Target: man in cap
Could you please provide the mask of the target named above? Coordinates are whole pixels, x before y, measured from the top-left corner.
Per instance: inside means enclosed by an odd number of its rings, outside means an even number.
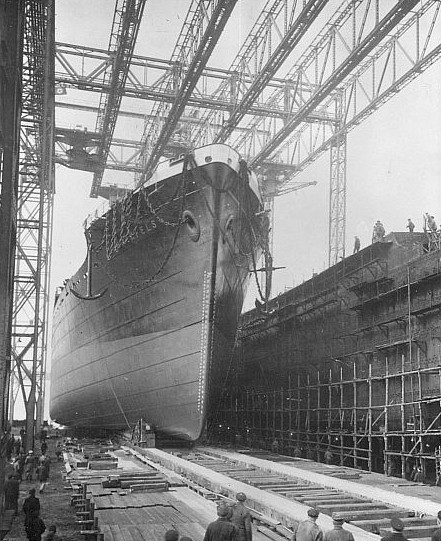
[[[324,537],[324,541],[355,541],[352,533],[348,531],[343,529],[344,519],[335,514],[332,515],[333,521],[333,530],[325,532]]]
[[[438,528],[433,534],[431,538],[431,541],[441,541],[441,509],[437,514],[437,524]]]
[[[315,523],[319,515],[319,511],[314,508],[310,508],[307,512],[308,517],[307,520],[301,521],[298,525],[297,529],[294,533],[292,541],[323,541],[323,533],[320,527]]]
[[[25,479],[28,480],[32,481],[34,471],[35,467],[35,457],[33,453],[33,450],[29,450],[28,454],[25,460]]]
[[[229,515],[230,511],[225,504],[220,504],[217,509],[217,514],[219,518],[209,524],[205,533],[204,541],[236,541],[237,537],[237,530],[234,524],[229,521]]]
[[[164,539],[166,541],[178,541],[179,537],[179,533],[178,531],[174,529],[171,529],[165,532]]]
[[[245,493],[239,492],[236,496],[236,501],[230,508],[230,513],[229,518],[231,523],[235,525],[237,529],[237,541],[252,541],[252,535],[251,518],[249,510],[245,505],[246,497]]]
[[[390,523],[392,530],[392,532],[385,536],[381,538],[381,541],[405,541],[407,538],[403,535],[404,525],[402,521],[399,518],[395,517],[391,519]]]

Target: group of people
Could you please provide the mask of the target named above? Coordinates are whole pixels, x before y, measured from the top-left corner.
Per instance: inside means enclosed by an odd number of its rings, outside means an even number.
[[[245,505],[246,497],[245,493],[239,492],[236,496],[236,502],[232,505],[227,505],[224,503],[218,506],[217,511],[218,519],[209,524],[205,533],[204,541],[252,541],[252,535],[251,518],[249,510]]]
[[[298,524],[291,541],[354,541],[353,533],[342,528],[345,520],[337,514],[333,514],[333,529],[324,532],[316,522],[320,512],[314,508],[310,508],[307,512],[308,518]],[[390,526],[391,532],[380,539],[380,541],[407,541],[407,537],[403,533],[405,526],[403,521],[397,517],[393,517],[390,521]],[[437,517],[437,524],[438,528],[432,536],[431,541],[441,541],[441,511],[439,511]]]
[[[379,242],[383,242],[386,233],[384,226],[380,220],[377,220],[373,227],[372,239],[372,243]],[[428,213],[425,213],[424,218],[424,232],[435,233],[437,232],[437,225],[435,220],[433,216]],[[353,254],[358,253],[361,247],[361,242],[359,237],[355,235],[354,239],[354,243]],[[415,225],[411,218],[409,218],[406,227],[410,233],[414,233]]]
[[[40,493],[42,493],[48,481],[50,472],[50,460],[47,454],[47,444],[42,444],[41,449],[41,454],[38,458],[31,449],[26,456],[21,452],[14,460],[13,464],[14,474],[20,482],[23,478],[28,481],[33,481],[35,474],[40,484]]]
[[[40,515],[40,501],[35,495],[36,491],[34,487],[29,490],[29,496],[24,501],[23,506],[23,510],[25,517],[24,525],[26,534],[29,541],[41,541],[43,533],[46,531],[46,526]],[[61,541],[60,537],[56,534],[56,526],[51,524],[43,541]]]
[[[372,243],[379,242],[383,242],[384,240],[385,234],[385,230],[384,226],[380,220],[377,220],[373,228]]]
[[[307,512],[307,519],[299,523],[292,537],[292,541],[354,541],[353,533],[343,529],[344,519],[336,514],[333,515],[333,529],[328,531],[324,532],[316,522],[320,512],[315,508],[310,508]]]
[[[221,503],[217,508],[217,519],[209,524],[204,535],[204,541],[252,541],[252,530],[250,513],[247,507],[245,506],[246,496],[243,492],[239,492],[236,496],[236,502],[232,504]],[[165,541],[193,541],[188,537],[180,537],[178,530],[168,530],[165,535]]]
[[[50,468],[50,461],[47,451],[47,444],[44,438],[41,444],[41,455],[37,457],[31,449],[27,454],[23,454],[21,445],[11,445],[11,453],[10,462],[12,462],[12,470],[4,484],[4,510],[13,510],[15,515],[18,515],[19,508],[20,482],[24,480],[32,482],[36,476],[39,483],[39,492],[42,494],[49,478]],[[46,530],[46,526],[40,516],[40,500],[35,496],[36,492],[35,488],[29,489],[29,495],[24,501],[22,508],[25,516],[24,525],[27,537],[31,541],[41,541],[42,535]],[[59,541],[59,537],[56,534],[56,528],[54,525],[49,527],[49,531],[45,537],[45,541]],[[11,439],[14,443],[22,440],[12,436]],[[15,451],[16,455],[12,460],[12,452]]]

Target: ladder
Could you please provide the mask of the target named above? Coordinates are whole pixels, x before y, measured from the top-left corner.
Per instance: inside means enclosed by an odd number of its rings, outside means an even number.
[[[435,458],[436,478],[436,486],[441,486],[441,446],[438,446],[435,450]]]

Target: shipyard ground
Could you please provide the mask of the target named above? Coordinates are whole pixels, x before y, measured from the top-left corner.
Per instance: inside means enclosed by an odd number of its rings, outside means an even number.
[[[317,522],[325,531],[332,528],[332,514],[336,512],[350,522],[344,526],[354,534],[356,541],[373,541],[387,533],[391,516],[399,516],[406,525],[405,534],[408,539],[429,540],[436,528],[435,515],[441,507],[441,487],[425,485],[375,473],[275,454],[260,450],[200,447],[178,450],[143,449],[129,446],[115,449],[111,454],[115,467],[107,470],[106,462],[84,462],[81,453],[66,453],[70,465],[55,461],[54,445],[51,441],[50,450],[52,465],[50,481],[42,494],[38,494],[41,504],[41,514],[46,526],[56,524],[59,535],[65,541],[92,541],[100,538],[106,541],[123,541],[162,540],[164,531],[174,526],[195,541],[202,540],[206,526],[216,518],[216,505],[223,500],[232,500],[237,492],[244,491],[248,497],[247,503],[253,515],[253,541],[283,541],[290,538],[290,527],[305,518],[307,509],[312,505],[322,511]],[[3,518],[1,537],[11,541],[26,539],[21,508],[31,486],[38,490],[38,482],[22,481],[20,489],[19,514],[7,528],[7,514]],[[133,479],[119,488],[107,486],[110,478]],[[167,515],[167,509],[172,509],[174,513]]]

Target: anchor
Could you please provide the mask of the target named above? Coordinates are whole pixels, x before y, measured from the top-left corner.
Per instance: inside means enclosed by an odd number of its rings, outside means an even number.
[[[269,251],[266,249],[264,256],[265,262],[265,266],[251,271],[255,273],[260,272],[265,272],[265,289],[264,302],[260,302],[257,298],[255,301],[255,306],[258,312],[263,315],[267,316],[271,314],[268,310],[268,302],[270,297],[272,285],[272,275],[273,271],[286,268],[287,267],[273,267],[273,259]]]
[[[75,289],[71,288],[71,292],[79,299],[84,300],[96,300],[102,297],[106,293],[108,288],[104,289],[102,292],[95,295],[92,294],[92,244],[90,232],[86,234],[87,244],[87,278],[86,287],[87,293],[85,296],[81,295],[75,291]]]

